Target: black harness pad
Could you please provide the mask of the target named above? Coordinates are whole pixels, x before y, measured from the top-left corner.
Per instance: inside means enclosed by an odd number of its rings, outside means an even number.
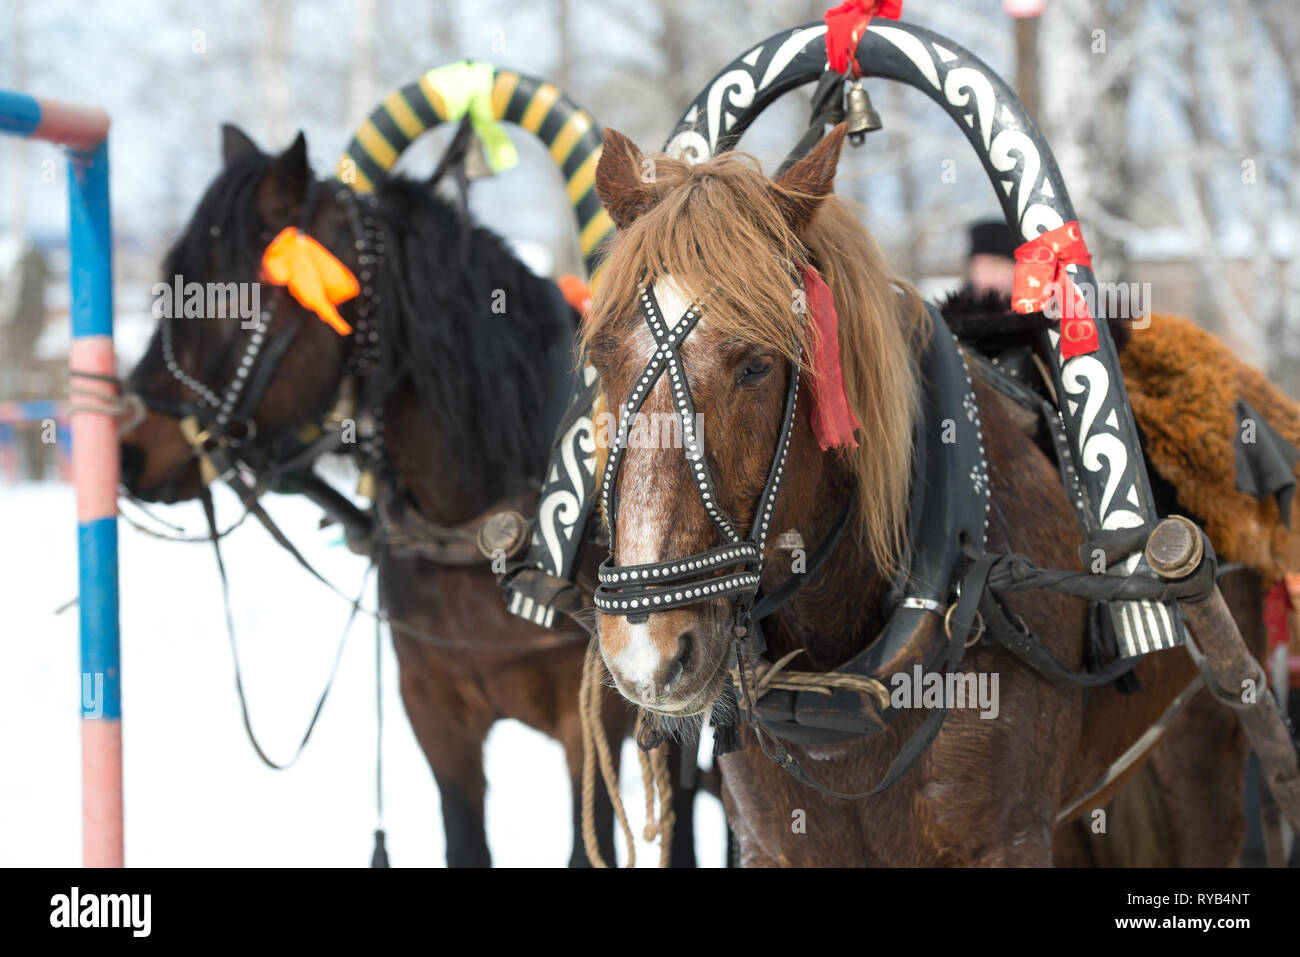
[[[918,663],[927,668],[937,661],[946,644],[942,619],[950,602],[964,542],[984,552],[990,496],[987,464],[979,414],[971,380],[957,341],[935,306],[926,304],[933,321],[933,334],[920,359],[922,410],[914,429],[914,459],[908,519],[909,552],[905,569],[895,582],[890,595],[894,610],[881,634],[865,649],[835,672],[871,676],[889,686],[891,676]],[[835,741],[881,731],[894,715],[890,709],[878,709],[875,700],[851,691],[837,689],[829,696],[815,692],[768,691],[754,706],[770,731],[789,740],[805,743]]]

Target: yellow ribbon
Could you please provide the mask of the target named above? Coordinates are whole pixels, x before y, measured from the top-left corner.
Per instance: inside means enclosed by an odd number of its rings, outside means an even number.
[[[426,80],[442,99],[446,108],[448,121],[457,122],[468,112],[473,130],[483,145],[485,157],[493,172],[502,172],[518,164],[517,151],[506,130],[496,117],[492,105],[492,95],[495,67],[487,62],[463,61],[430,70],[425,75]]]

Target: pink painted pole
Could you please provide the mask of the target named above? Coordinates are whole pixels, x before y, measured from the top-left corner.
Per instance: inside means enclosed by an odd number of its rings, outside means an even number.
[[[124,863],[122,749],[117,547],[117,492],[120,470],[117,418],[111,411],[117,394],[112,327],[111,241],[107,142],[103,142],[88,152],[72,152],[69,158],[72,341],[69,354],[70,375],[75,386],[102,398],[81,395],[71,416],[74,479],[78,509],[81,625],[83,864],[88,867],[121,867]]]
[[[70,416],[78,519],[80,638],[81,653],[83,862],[86,867],[122,867],[124,862],[123,797],[116,500],[120,469],[115,404],[110,208],[106,113],[102,109],[33,98],[25,94],[0,90],[0,132],[55,142],[69,147],[70,267],[72,339],[68,366],[74,388],[81,390]]]

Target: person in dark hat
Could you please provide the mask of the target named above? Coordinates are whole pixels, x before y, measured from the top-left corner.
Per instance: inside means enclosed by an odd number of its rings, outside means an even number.
[[[970,251],[967,264],[967,285],[977,299],[991,293],[996,293],[1010,300],[1013,284],[1016,243],[1008,226],[1001,220],[984,220],[970,226]]]

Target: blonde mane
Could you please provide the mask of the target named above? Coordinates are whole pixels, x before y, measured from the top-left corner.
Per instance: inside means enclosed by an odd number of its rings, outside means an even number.
[[[860,541],[880,568],[894,570],[904,551],[912,456],[913,425],[920,406],[916,354],[929,333],[928,315],[914,290],[893,278],[881,249],[844,200],[828,195],[803,235],[797,235],[782,214],[778,198],[799,196],[772,183],[751,156],[732,152],[693,167],[661,154],[652,158],[658,202],[617,236],[597,285],[591,315],[581,334],[584,350],[594,335],[617,317],[636,314],[637,293],[642,284],[670,274],[681,288],[708,292],[706,314],[711,332],[761,345],[799,365],[803,361],[796,343],[813,335],[797,296],[799,263],[816,267],[832,291],[838,315],[842,366],[848,399],[862,426],[856,434],[860,447],[844,453],[858,485],[858,529]]]

